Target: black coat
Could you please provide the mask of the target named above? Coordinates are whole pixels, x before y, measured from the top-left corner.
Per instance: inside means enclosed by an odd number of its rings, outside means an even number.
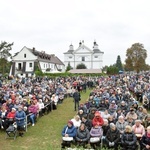
[[[106,141],[107,143],[112,142],[116,143],[114,144],[118,144],[118,143],[120,139],[120,133],[118,129],[116,128],[114,131],[110,129],[108,131],[106,135]]]
[[[144,148],[147,146],[145,145],[149,145],[150,147],[150,138],[148,136],[147,138],[147,133],[144,135],[143,136],[141,140],[142,146]]]
[[[136,148],[136,144],[137,140],[136,135],[132,132],[128,133],[127,132],[123,133],[121,138],[121,142],[123,146],[124,147],[128,149],[130,149],[128,148],[132,149]]]

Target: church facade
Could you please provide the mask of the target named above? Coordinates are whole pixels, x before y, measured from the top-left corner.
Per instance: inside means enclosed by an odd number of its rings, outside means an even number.
[[[68,51],[64,53],[64,61],[65,67],[67,67],[69,63],[70,65],[73,69],[76,69],[77,65],[82,64],[84,64],[85,65],[87,69],[102,69],[103,57],[104,52],[103,52],[99,49],[98,45],[95,40],[93,44],[93,48],[91,49],[87,47],[84,43],[84,41],[80,42],[79,41],[79,46],[78,48],[74,50],[74,46],[72,44],[69,46],[69,50]]]

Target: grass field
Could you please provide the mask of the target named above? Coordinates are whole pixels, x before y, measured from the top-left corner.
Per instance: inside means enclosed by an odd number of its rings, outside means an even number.
[[[66,124],[69,119],[72,119],[76,112],[74,110],[74,105],[73,100],[72,98],[68,98],[64,100],[63,104],[59,104],[57,110],[55,110],[51,112],[47,115],[43,116],[44,117],[39,118],[35,126],[34,127],[30,126],[29,125],[28,132],[25,133],[24,137],[17,137],[16,140],[10,139],[5,139],[5,132],[2,130],[0,130],[0,150],[60,150],[61,140],[61,132],[63,128]],[[83,93],[81,97],[82,98],[81,103],[86,101],[90,92],[91,91],[87,90],[87,93]]]

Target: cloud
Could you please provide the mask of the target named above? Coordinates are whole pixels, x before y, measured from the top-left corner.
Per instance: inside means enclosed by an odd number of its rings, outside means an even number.
[[[124,62],[127,48],[131,47],[132,43],[138,42],[143,43],[147,51],[148,55],[147,62],[150,63],[149,54],[149,50],[150,46],[149,42],[150,36],[150,32],[149,28],[150,24],[150,8],[149,10],[150,0],[144,0],[144,2],[141,0],[112,0],[114,1],[106,0],[70,0],[54,0],[56,1],[48,0],[34,0],[30,1],[28,0],[24,1],[16,0],[11,1],[0,1],[0,16],[1,20],[0,27],[0,36],[2,41],[14,42],[12,53],[20,51],[23,46],[31,47],[35,47],[39,50],[44,50],[48,53],[55,53],[62,61],[64,57],[63,53],[67,51],[71,42],[77,49],[80,40],[84,40],[86,45],[90,48],[94,47],[93,46],[93,41],[96,40],[99,45],[100,50],[104,52],[104,57],[103,65],[108,65],[116,63],[117,55],[120,55],[122,62]]]

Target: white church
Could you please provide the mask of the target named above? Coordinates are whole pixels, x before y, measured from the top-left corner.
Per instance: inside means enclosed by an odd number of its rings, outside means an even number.
[[[99,49],[98,45],[95,40],[93,44],[93,48],[91,49],[87,47],[84,43],[84,41],[80,42],[79,43],[79,47],[76,49],[73,48],[75,47],[71,44],[69,47],[69,50],[68,51],[64,53],[64,63],[66,68],[70,62],[70,66],[74,69],[76,69],[77,65],[82,63],[83,64],[85,65],[87,69],[102,69],[103,57],[104,52],[103,52]]]

